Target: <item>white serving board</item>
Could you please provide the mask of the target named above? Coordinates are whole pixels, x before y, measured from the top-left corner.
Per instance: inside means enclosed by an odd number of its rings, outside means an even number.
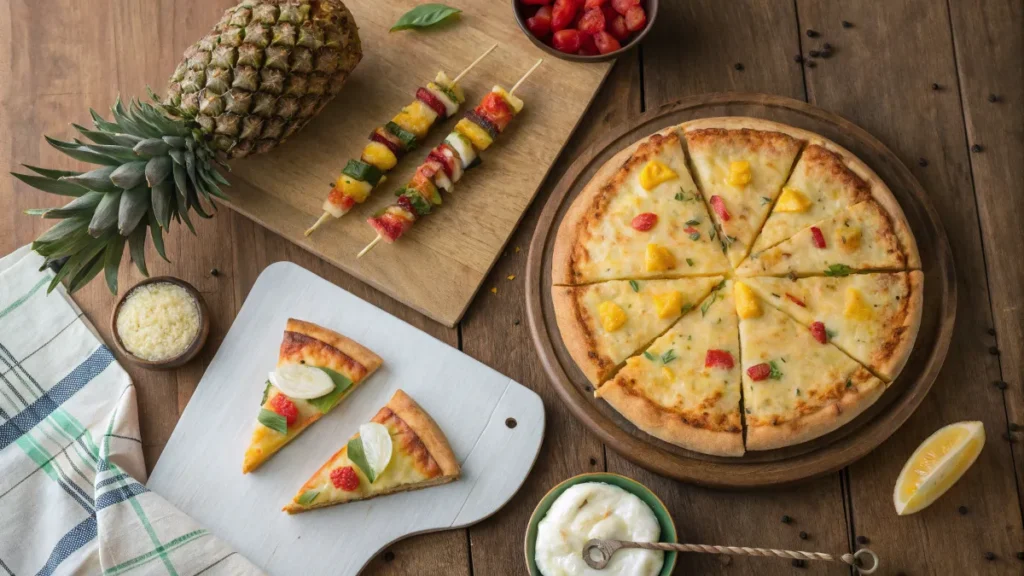
[[[282,262],[269,266],[261,274],[192,397],[150,477],[148,487],[191,516],[270,574],[315,574],[354,575],[385,546],[408,535],[465,526],[480,521],[500,509],[520,487],[536,459],[543,437],[544,411],[541,399],[533,392],[470,357],[296,265]],[[450,484],[290,516],[280,510],[306,480],[401,387],[435,419],[447,437],[462,467],[462,478]],[[383,366],[332,411],[257,470],[244,476],[241,472],[242,457],[254,425],[267,375],[275,366],[285,322],[290,317],[312,321],[359,341],[384,359]],[[517,420],[514,429],[505,425],[508,417]]]

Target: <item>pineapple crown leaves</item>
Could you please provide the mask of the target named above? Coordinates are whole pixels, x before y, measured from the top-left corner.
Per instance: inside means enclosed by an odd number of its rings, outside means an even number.
[[[117,276],[126,242],[132,260],[143,275],[148,276],[145,260],[145,242],[149,235],[159,255],[167,261],[163,241],[163,232],[169,230],[172,220],[182,222],[195,234],[190,212],[209,219],[217,208],[211,197],[228,198],[220,187],[230,185],[213,164],[227,168],[208,147],[198,125],[177,109],[161,104],[150,91],[154,104],[140,102],[134,99],[126,107],[119,97],[111,110],[114,121],[109,121],[90,109],[94,129],[72,124],[83,138],[68,142],[46,137],[47,143],[71,158],[98,166],[86,172],[56,170],[24,165],[31,173],[11,173],[18,179],[35,189],[72,199],[62,207],[26,210],[27,214],[60,221],[33,242],[32,248],[45,258],[44,267],[56,262],[59,269],[47,290],[52,290],[65,278],[72,293],[102,272],[110,291],[117,294]]]

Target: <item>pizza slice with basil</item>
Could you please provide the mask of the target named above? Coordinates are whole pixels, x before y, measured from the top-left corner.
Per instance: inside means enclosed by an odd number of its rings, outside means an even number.
[[[898,221],[894,221],[878,202],[870,200],[854,205],[829,218],[798,232],[791,238],[748,258],[737,270],[739,276],[772,275],[811,275],[844,276],[855,271],[893,271],[906,269],[909,265],[904,240],[909,233]]]
[[[602,398],[640,429],[664,441],[700,452],[725,456],[738,456],[744,453],[740,408],[741,386],[739,360],[740,353],[738,323],[731,280],[721,284],[697,307],[687,313],[667,332],[652,343],[643,353],[628,359],[625,366],[610,380],[597,389],[596,396]]]
[[[751,450],[766,450],[798,444],[826,434],[850,421],[874,403],[885,390],[884,383],[834,345],[763,300],[743,281],[736,281],[734,289],[739,325],[746,434],[746,449]]]
[[[923,305],[923,273],[919,271],[905,272],[858,274],[841,277],[811,277],[795,279],[770,277],[749,278],[744,281],[761,297],[809,328],[817,340],[831,342],[886,381],[891,382],[898,374],[908,359],[919,329]]]
[[[834,215],[847,207],[871,198],[869,183],[848,166],[841,152],[830,150],[820,144],[810,144],[805,147],[752,248],[753,254],[765,250],[791,237],[799,231]],[[856,167],[862,166],[859,160],[847,155],[846,160]],[[861,173],[871,173],[865,168],[861,168]]]
[[[553,286],[552,291],[554,307],[560,332],[570,354],[589,380],[596,385],[604,381],[630,356],[636,353],[665,331],[683,314],[696,307],[713,288],[723,280],[721,276],[695,278],[609,281],[581,286]]]
[[[257,468],[288,443],[337,405],[382,364],[381,358],[360,344],[335,332],[312,323],[294,319],[288,319],[279,352],[279,358],[276,370],[269,375],[264,391],[257,422],[243,460],[243,473],[247,473]]]
[[[712,212],[730,263],[735,267],[746,257],[772,206],[788,177],[804,141],[783,132],[784,127],[771,122],[750,118],[712,118],[684,124],[684,132],[689,153],[694,169],[696,182]]]
[[[303,485],[292,500],[282,509],[290,514],[307,511],[313,509],[448,483],[459,478],[462,470],[444,434],[433,419],[405,392],[398,390],[386,405],[366,424]]]
[[[552,270],[554,285],[577,285],[608,280],[663,278],[725,274],[730,268],[715,237],[716,233],[699,192],[690,175],[678,133],[672,129],[653,135],[624,150],[609,160],[590,181],[574,202],[560,224],[554,247]]]

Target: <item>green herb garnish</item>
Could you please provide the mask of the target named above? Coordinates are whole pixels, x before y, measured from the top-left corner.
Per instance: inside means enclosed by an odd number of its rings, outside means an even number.
[[[825,276],[830,277],[843,277],[847,276],[852,272],[852,268],[846,265],[842,264],[834,264],[829,266],[827,270],[824,273]]]
[[[629,280],[629,284],[633,291],[635,292],[639,292],[639,284],[634,280]]]
[[[266,403],[270,392],[271,386],[272,386],[269,380],[266,383],[262,398],[260,404],[261,406]]]
[[[285,417],[273,411],[262,408],[258,416],[258,420],[261,424],[278,432],[283,435],[287,435],[287,421]]]
[[[688,226],[696,226],[700,224],[702,222],[698,219],[692,219],[687,221],[684,223]]]
[[[687,313],[695,307],[692,303],[687,303],[682,306],[681,314],[685,314]]]
[[[769,364],[770,370],[769,374],[769,378],[774,380],[778,380],[782,378],[783,374],[774,361],[770,361]]]
[[[347,445],[347,454],[350,460],[358,466],[371,483],[375,482],[376,475],[366,458],[363,445],[361,438],[357,436],[351,439]]]
[[[302,506],[307,506],[313,502],[316,499],[320,492],[316,490],[308,490],[304,492],[296,499],[296,503]]]
[[[643,353],[644,357],[653,362],[656,360],[656,356],[650,352],[648,351],[644,351]]]
[[[695,241],[699,240],[700,236],[700,232],[694,232],[690,234],[689,233],[689,238],[694,241]]]
[[[772,200],[768,197],[766,197],[762,196],[760,200],[761,200],[761,204],[762,206],[770,203],[771,201]]]
[[[848,388],[852,387],[852,382],[848,377],[845,384],[846,388]]]
[[[717,293],[713,293],[711,297],[702,304],[700,309],[701,311],[702,317],[704,317],[711,306],[717,300],[719,295]]]
[[[685,258],[685,263],[686,261],[687,265],[691,267],[694,266],[694,261],[690,258]]]
[[[324,372],[331,378],[335,385],[334,390],[320,397],[308,400],[307,401],[322,413],[326,413],[332,409],[352,386],[352,381],[345,376],[328,368],[314,367]]]
[[[837,332],[833,330],[826,329],[826,334],[828,338],[828,340],[832,340],[837,336]]]
[[[391,32],[412,29],[420,29],[430,27],[440,23],[449,18],[461,13],[461,10],[441,4],[433,3],[419,5],[405,13],[390,29]]]
[[[674,349],[670,349],[661,356],[662,363],[666,364],[677,358]]]

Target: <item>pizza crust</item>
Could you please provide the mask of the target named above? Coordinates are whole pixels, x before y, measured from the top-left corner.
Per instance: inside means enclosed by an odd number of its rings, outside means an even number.
[[[693,451],[720,456],[742,456],[744,452],[742,429],[738,427],[736,431],[714,430],[703,428],[690,424],[683,414],[665,409],[615,379],[606,383],[595,392],[595,396],[603,399],[641,430],[657,438]]]
[[[571,356],[588,380],[596,386],[608,378],[617,366],[611,359],[597,351],[596,341],[586,328],[589,324],[586,317],[587,311],[580,305],[577,293],[580,288],[567,286],[552,286],[553,306],[558,327],[564,343]]]
[[[323,342],[342,352],[353,359],[366,368],[368,376],[381,366],[382,360],[379,356],[357,342],[328,329],[312,323],[300,320],[289,318],[286,324],[285,331],[298,333]]]
[[[461,472],[459,464],[444,434],[430,415],[425,412],[416,402],[403,391],[398,389],[386,406],[408,425],[423,443],[431,457],[436,461],[443,475],[451,480],[458,478]]]
[[[879,375],[890,382],[896,378],[902,370],[911,355],[920,327],[923,312],[924,300],[923,288],[924,278],[923,272],[915,270],[908,273],[909,291],[906,307],[906,313],[900,326],[888,328],[893,337],[885,347],[885,357],[875,359],[874,363],[878,368]]]

